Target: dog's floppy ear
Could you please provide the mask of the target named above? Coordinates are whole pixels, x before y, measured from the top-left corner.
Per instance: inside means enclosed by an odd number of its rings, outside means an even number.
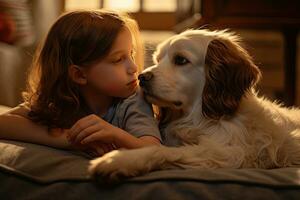
[[[233,39],[221,38],[215,39],[211,41],[208,47],[205,62],[205,76],[206,82],[203,90],[202,101],[202,114],[206,117],[218,120],[223,116],[231,116],[235,113],[239,106],[240,101],[243,95],[257,83],[261,74],[257,66],[253,63],[252,59],[249,55],[238,43],[233,36]]]

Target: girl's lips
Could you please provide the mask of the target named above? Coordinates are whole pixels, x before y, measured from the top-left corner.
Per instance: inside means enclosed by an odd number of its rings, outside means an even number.
[[[128,86],[137,85],[137,80],[134,80],[132,81],[127,84]]]

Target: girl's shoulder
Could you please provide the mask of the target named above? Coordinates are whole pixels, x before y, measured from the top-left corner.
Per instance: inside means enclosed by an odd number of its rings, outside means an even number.
[[[160,131],[159,133],[158,124],[153,112],[152,105],[145,100],[142,91],[137,91],[136,93],[125,99],[120,104],[119,109],[116,116],[119,121],[119,127],[120,127],[131,134],[137,137],[146,136],[153,136],[161,140]]]
[[[132,95],[127,98],[122,100],[119,104],[120,104],[119,108],[126,109],[136,109],[140,110],[149,111],[149,108],[152,112],[152,105],[145,100],[147,99],[145,99],[142,91],[140,90],[139,90]]]

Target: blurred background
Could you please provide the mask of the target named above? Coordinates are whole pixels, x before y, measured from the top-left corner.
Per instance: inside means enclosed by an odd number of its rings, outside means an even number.
[[[145,66],[152,65],[151,55],[158,43],[167,38],[186,29],[204,27],[212,30],[227,28],[236,32],[242,36],[246,48],[254,58],[256,63],[263,72],[263,78],[259,85],[260,93],[272,99],[278,99],[287,105],[300,105],[300,53],[299,49],[300,7],[300,0],[254,0],[250,1],[242,0],[0,0],[0,105],[15,106],[21,102],[21,92],[25,87],[26,73],[31,63],[34,52],[38,44],[45,36],[50,27],[60,14],[64,12],[79,9],[97,9],[102,8],[115,9],[127,12],[138,21],[146,49]]]

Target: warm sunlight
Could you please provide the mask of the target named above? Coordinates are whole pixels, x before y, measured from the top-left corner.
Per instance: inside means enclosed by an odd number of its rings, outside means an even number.
[[[177,7],[177,3],[176,0],[147,0],[149,1],[144,1],[144,11],[147,12],[172,12],[176,11]]]
[[[98,0],[90,0],[86,1],[80,0],[66,0],[65,6],[65,10],[68,11],[69,11],[77,9],[92,9],[99,8],[100,6],[100,1]]]
[[[78,9],[94,9],[101,8],[102,5],[104,8],[113,9],[129,12],[136,12],[140,11],[149,12],[173,12],[177,9],[177,4],[176,0],[143,0],[141,5],[141,0],[90,0],[86,1],[80,0],[66,0],[65,9],[68,11]],[[142,4],[143,8],[140,8]]]
[[[139,0],[105,0],[104,3],[103,7],[110,9],[115,9],[128,12],[136,12],[140,10],[140,5]]]

